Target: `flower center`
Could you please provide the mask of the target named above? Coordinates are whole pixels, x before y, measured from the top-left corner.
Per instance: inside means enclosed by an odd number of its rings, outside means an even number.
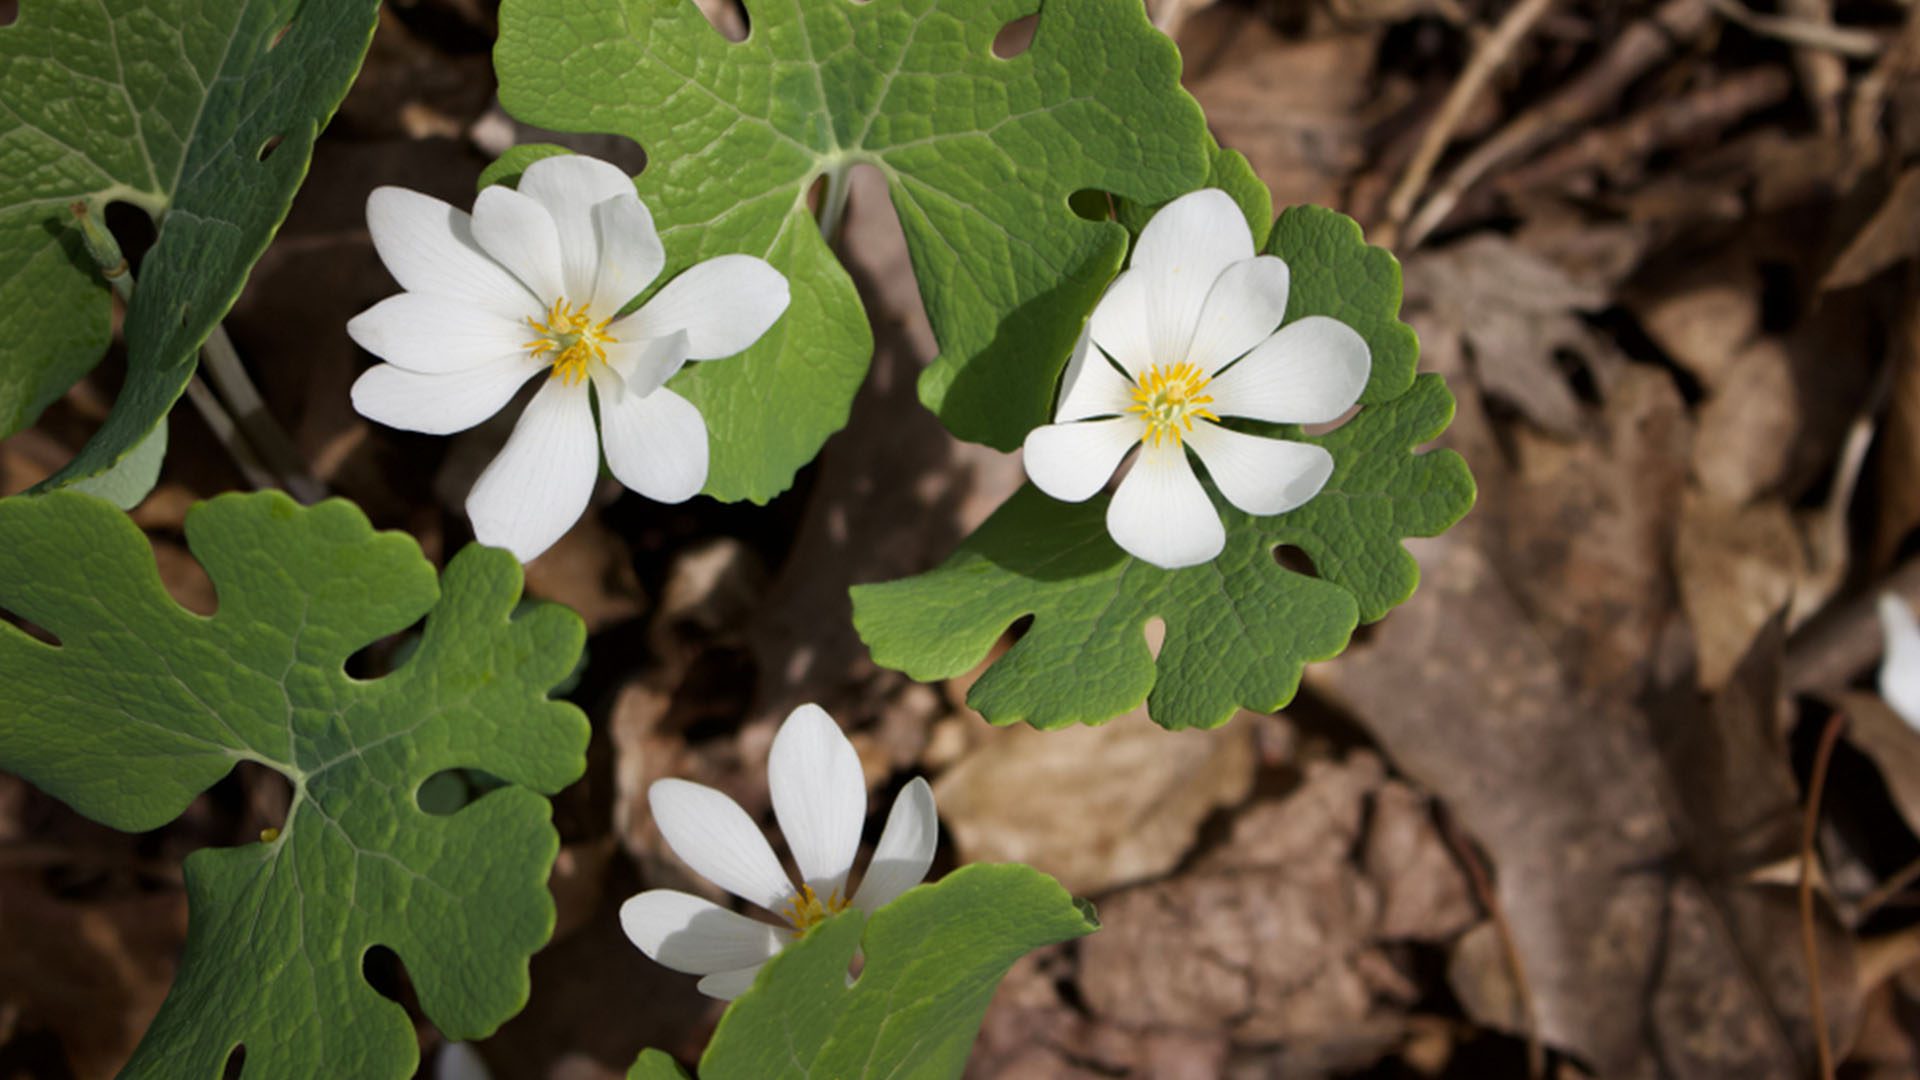
[[[1185,432],[1190,432],[1195,418],[1218,421],[1218,417],[1206,407],[1215,399],[1203,393],[1210,381],[1196,365],[1183,362],[1175,364],[1151,366],[1131,392],[1135,403],[1127,411],[1140,415],[1147,423],[1141,442],[1156,447],[1165,439],[1179,447]]]
[[[791,899],[782,913],[795,928],[803,934],[832,915],[844,911],[850,906],[850,902],[836,891],[823,903],[810,886],[802,885],[798,894]]]
[[[592,320],[585,303],[571,307],[564,298],[554,300],[543,321],[530,317],[525,320],[539,336],[523,344],[535,359],[550,357],[553,378],[560,378],[571,386],[586,377],[592,362],[606,362],[605,345],[619,340],[606,332],[611,319]]]

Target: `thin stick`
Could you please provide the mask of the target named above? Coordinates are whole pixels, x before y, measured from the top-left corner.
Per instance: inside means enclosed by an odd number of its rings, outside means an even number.
[[[190,381],[187,388],[187,396],[238,467],[247,483],[256,490],[266,490],[278,487],[273,473],[264,466],[251,445],[242,434],[230,414],[197,374]]]
[[[1876,911],[1898,895],[1920,878],[1920,859],[1915,859],[1864,896],[1855,906],[1853,921],[1856,925],[1863,922]]]
[[[1827,722],[1818,745],[1810,779],[1801,840],[1801,863],[1798,887],[1802,943],[1807,967],[1812,1022],[1814,1030],[1821,1080],[1834,1080],[1835,1068],[1822,989],[1818,944],[1814,921],[1814,863],[1820,804],[1833,750],[1845,725],[1844,715],[1836,712]]]
[[[1884,43],[1879,36],[1868,31],[1822,23],[1811,20],[1754,13],[1738,0],[1711,0],[1716,11],[1729,20],[1759,35],[1773,38],[1801,47],[1820,50],[1851,58],[1876,58],[1884,50]]]
[[[1667,0],[1654,14],[1631,25],[1593,65],[1544,103],[1520,115],[1459,162],[1413,216],[1400,240],[1402,247],[1415,247],[1448,217],[1470,189],[1495,168],[1540,148],[1574,126],[1610,107],[1626,87],[1684,43],[1701,34],[1713,19],[1709,0]]]
[[[1529,1080],[1543,1080],[1546,1067],[1545,1047],[1540,1037],[1533,1007],[1533,998],[1524,964],[1510,926],[1486,868],[1468,838],[1461,833],[1449,814],[1442,811],[1437,815],[1442,832],[1449,846],[1465,868],[1476,897],[1487,911],[1501,945],[1504,960],[1514,984],[1520,1015],[1516,1018],[1522,1026],[1526,1040]]]
[[[223,325],[216,324],[201,349],[203,368],[231,411],[233,419],[258,452],[257,460],[264,461],[281,479],[287,491],[299,502],[310,504],[327,497],[326,488],[311,476],[286,432],[272,416],[247,373]]]
[[[1484,39],[1452,86],[1387,203],[1388,226],[1397,234],[1412,212],[1415,203],[1459,125],[1492,76],[1509,60],[1516,46],[1551,8],[1555,0],[1522,0],[1504,15],[1492,34]]]

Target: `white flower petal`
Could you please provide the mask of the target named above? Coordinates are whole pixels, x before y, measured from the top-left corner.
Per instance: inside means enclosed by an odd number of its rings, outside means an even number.
[[[555,226],[560,257],[563,294],[577,305],[595,294],[595,283],[603,258],[603,241],[594,216],[599,206],[618,197],[639,204],[632,179],[615,165],[584,155],[564,154],[538,160],[526,168],[517,186],[518,191],[546,209]],[[659,241],[653,230],[650,215],[641,207],[646,229],[657,250]],[[596,305],[593,310],[602,318],[611,315],[618,307],[602,310]]]
[[[485,252],[517,277],[544,306],[566,295],[557,225],[544,206],[527,194],[497,184],[480,191],[473,212],[473,236]],[[568,297],[576,304],[586,297]]]
[[[568,531],[588,506],[598,474],[599,454],[586,383],[572,385],[551,377],[528,405],[503,449],[482,473],[468,497],[466,507],[479,542],[508,549],[524,563],[532,560]]]
[[[346,328],[351,339],[372,354],[400,367],[430,375],[464,371],[512,356],[528,356],[525,343],[532,335],[527,323],[456,300],[428,294],[406,292],[389,297],[349,320]]]
[[[732,912],[698,896],[674,890],[655,889],[630,897],[620,908],[620,922],[628,938],[649,957],[668,968],[688,974],[703,975],[757,966],[779,952],[793,936],[791,932]]]
[[[637,311],[616,323],[610,331],[620,338],[644,339],[662,337],[681,329],[689,335],[689,359],[702,360],[732,356],[754,344],[786,310],[790,297],[787,278],[762,259],[738,254],[717,257],[690,267],[669,282]]]
[[[630,194],[601,203],[593,209],[593,226],[599,242],[598,268],[591,289],[591,310],[600,318],[611,317],[655,279],[665,264],[664,250],[649,211],[637,196]]]
[[[932,789],[923,778],[915,777],[897,796],[871,860],[853,899],[854,906],[870,914],[924,880],[935,854],[938,838],[938,824]]]
[[[1066,502],[1081,502],[1099,492],[1113,474],[1128,450],[1139,443],[1146,429],[1145,422],[1135,415],[1114,418],[1045,425],[1031,430],[1024,443],[1023,460],[1027,475],[1047,495]]]
[[[752,987],[762,964],[750,968],[729,972],[711,974],[700,979],[696,986],[699,992],[707,996],[725,1001],[732,1001],[744,994]]]
[[[1911,608],[1901,598],[1885,592],[1879,598],[1878,603],[1885,644],[1884,653],[1878,675],[1878,691],[1889,706],[1911,726],[1920,729],[1920,627]]]
[[[366,370],[355,382],[350,393],[354,409],[367,419],[399,429],[441,435],[463,431],[476,425],[503,409],[527,380],[544,369],[544,365],[526,356],[505,358],[465,371],[441,375],[423,374],[383,363]]]
[[[1145,446],[1116,492],[1107,512],[1107,527],[1115,542],[1129,554],[1167,570],[1205,563],[1218,555],[1224,546],[1225,532],[1219,517],[1180,445],[1164,443],[1157,447]]]
[[[1268,516],[1294,509],[1317,495],[1334,472],[1333,455],[1320,446],[1247,434],[1230,430],[1206,420],[1195,424],[1187,439],[1221,492],[1234,505],[1251,515]]]
[[[768,778],[774,811],[801,875],[823,903],[846,898],[846,881],[857,851],[866,812],[866,789],[858,755],[835,721],[817,705],[805,704],[793,710],[779,728],[769,753]]]
[[[662,503],[680,503],[701,491],[708,474],[710,451],[706,423],[694,404],[664,386],[643,395],[631,387],[625,393],[601,393],[601,436],[609,469],[621,483],[638,494]],[[608,385],[596,374],[598,385]]]
[[[467,1043],[455,1041],[444,1044],[436,1056],[434,1074],[435,1080],[491,1080],[491,1074],[477,1050]]]
[[[664,338],[636,342],[614,341],[605,346],[607,355],[606,368],[616,376],[619,387],[624,393],[646,395],[659,388],[683,367],[687,360],[687,340],[684,332],[677,332]],[[602,387],[603,397],[608,391]],[[596,377],[602,373],[595,369]]]
[[[1157,361],[1147,317],[1147,275],[1137,270],[1122,271],[1109,287],[1089,317],[1088,331],[1092,341],[1136,380]]]
[[[1285,318],[1290,280],[1288,265],[1276,256],[1262,255],[1230,265],[1217,279],[1200,312],[1197,327],[1185,358],[1210,375],[1268,339]]]
[[[1143,230],[1132,255],[1131,268],[1141,276],[1152,361],[1166,365],[1186,359],[1206,298],[1223,272],[1232,264],[1254,257],[1253,240],[1246,219],[1233,199],[1220,189],[1204,189],[1180,197],[1158,211]]]
[[[1353,329],[1328,316],[1309,316],[1286,325],[1238,362],[1213,379],[1208,388],[1216,414],[1284,423],[1323,423],[1337,419],[1357,401],[1370,375],[1370,352],[1363,338]]]
[[[367,199],[368,230],[381,260],[404,290],[456,299],[513,319],[540,313],[543,305],[510,273],[486,254],[473,237],[471,215],[437,198],[402,188],[388,186],[375,189]]]
[[[662,779],[650,785],[649,802],[656,825],[672,850],[693,870],[720,887],[771,912],[779,912],[796,892],[758,826],[735,801],[715,789],[680,779]]]
[[[1123,414],[1133,405],[1133,384],[1116,370],[1101,351],[1092,347],[1090,330],[1083,330],[1063,377],[1059,403],[1054,419],[1057,424],[1096,417]]]

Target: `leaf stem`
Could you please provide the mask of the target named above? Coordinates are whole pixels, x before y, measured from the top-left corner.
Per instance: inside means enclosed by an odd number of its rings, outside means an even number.
[[[819,218],[822,237],[832,246],[844,222],[850,189],[850,179],[851,165],[842,163],[826,171],[827,187],[823,195]]]
[[[197,376],[188,384],[188,396],[234,460],[249,483],[256,488],[283,487],[301,503],[314,503],[327,496],[325,488],[309,474],[288,436],[268,412],[222,325],[217,323],[200,350],[204,368],[225,399],[225,406]],[[123,303],[132,304],[134,284],[128,261],[105,221],[101,200],[76,200],[69,206],[88,252]]]
[[[224,446],[249,485],[258,490],[272,489],[277,486],[272,472],[266,468],[225,407],[199,376],[194,375],[187,386],[187,396],[220,443]]]
[[[326,497],[325,487],[311,476],[288,435],[272,416],[250,378],[223,325],[216,324],[201,349],[203,369],[231,411],[233,421],[290,494],[301,503],[310,504]]]

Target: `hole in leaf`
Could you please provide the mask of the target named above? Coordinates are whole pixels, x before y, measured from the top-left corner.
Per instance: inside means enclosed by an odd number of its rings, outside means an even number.
[[[293,23],[290,21],[273,34],[265,49],[269,53],[278,48],[288,35],[292,28]]]
[[[810,213],[817,219],[820,212],[828,185],[828,177],[824,173],[814,180],[807,190],[805,204]]]
[[[697,5],[713,29],[730,42],[738,43],[745,40],[750,33],[751,25],[749,14],[740,0],[721,0],[717,3]]]
[[[1281,545],[1274,550],[1276,563],[1289,571],[1310,577],[1319,577],[1317,570],[1310,557],[1303,549],[1293,545]]]
[[[416,803],[423,812],[437,816],[450,816],[491,792],[507,785],[506,781],[478,769],[454,768],[436,773],[423,782],[416,792]]]
[[[405,1006],[412,1015],[419,1015],[417,997],[403,962],[393,950],[383,945],[373,945],[366,950],[362,958],[362,975],[366,982],[378,993],[392,1001]]]
[[[1156,661],[1159,657],[1164,646],[1166,634],[1166,623],[1163,618],[1156,616],[1149,619],[1142,629],[1150,652]]]
[[[246,1050],[244,1044],[234,1046],[228,1056],[222,1070],[223,1080],[238,1080],[244,1073]]]
[[[45,644],[56,647],[63,647],[63,642],[51,631],[7,609],[0,608],[0,621],[18,628],[29,636]]]
[[[1037,13],[1020,17],[1007,23],[997,32],[992,47],[993,54],[1003,60],[1011,60],[1028,50],[1034,38],[1038,17]]]
[[[1114,215],[1113,205],[1110,195],[1106,192],[1095,189],[1082,189],[1073,193],[1069,198],[1069,206],[1077,216],[1085,220],[1094,221],[1103,221],[1111,219]]]
[[[293,785],[283,774],[268,766],[252,761],[242,761],[209,793],[231,808],[232,818],[240,823],[236,839],[239,843],[272,842],[288,824],[288,812],[293,796]]]
[[[108,230],[118,244],[131,269],[137,274],[140,270],[142,261],[157,237],[157,230],[153,220],[145,211],[126,203],[108,201],[102,211]]]
[[[353,679],[370,680],[385,677],[398,669],[410,660],[421,644],[425,621],[423,617],[405,630],[376,640],[351,654],[345,665],[345,673]]]
[[[274,135],[266,140],[257,152],[257,159],[262,162],[266,162],[284,139],[284,135]]]

